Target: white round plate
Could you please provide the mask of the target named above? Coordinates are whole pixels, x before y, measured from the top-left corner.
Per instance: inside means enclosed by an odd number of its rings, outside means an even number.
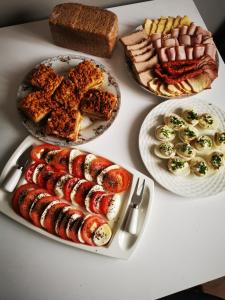
[[[167,168],[167,161],[156,157],[153,150],[155,144],[160,143],[155,137],[154,131],[157,126],[163,124],[163,115],[174,112],[177,113],[182,109],[191,107],[199,113],[210,113],[218,117],[219,125],[218,129],[225,131],[225,113],[218,107],[211,103],[195,98],[191,99],[187,98],[180,100],[168,100],[155,107],[146,117],[141,127],[139,135],[139,148],[142,159],[148,171],[155,180],[166,189],[181,196],[188,197],[205,197],[217,194],[225,190],[225,167],[218,172],[214,172],[211,174],[204,177],[200,177],[193,175],[189,175],[185,177],[180,176],[176,176],[169,172]]]
[[[111,119],[107,121],[93,121],[86,117],[84,117],[81,123],[81,128],[79,132],[79,135],[76,141],[69,141],[52,136],[48,135],[44,132],[44,127],[40,124],[36,124],[26,117],[19,108],[19,101],[34,90],[28,81],[29,76],[33,70],[28,73],[20,85],[18,89],[17,96],[17,102],[18,110],[22,119],[24,125],[30,134],[43,141],[49,143],[51,143],[62,146],[74,146],[85,143],[96,138],[103,133],[106,129],[110,127],[116,117],[120,107],[120,92],[118,84],[113,76],[107,71],[103,65],[92,59],[88,58],[84,56],[72,55],[62,55],[56,57],[50,58],[41,62],[40,64],[44,64],[50,66],[59,74],[65,75],[68,70],[83,61],[86,60],[92,61],[95,64],[100,67],[104,74],[104,82],[100,89],[113,93],[117,98],[117,105],[113,112]],[[35,69],[38,68],[39,64],[33,68]]]

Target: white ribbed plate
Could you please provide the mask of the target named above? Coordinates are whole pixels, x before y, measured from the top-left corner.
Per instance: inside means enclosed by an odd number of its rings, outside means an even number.
[[[158,158],[154,155],[153,148],[156,143],[160,143],[156,139],[154,133],[155,127],[163,123],[163,115],[173,112],[179,112],[180,109],[193,107],[197,112],[202,113],[206,112],[211,113],[217,116],[219,120],[219,129],[225,131],[225,113],[218,107],[211,103],[195,98],[192,99],[188,98],[183,99],[175,100],[169,100],[162,103],[155,107],[146,117],[141,127],[139,135],[139,148],[142,159],[148,171],[154,179],[166,189],[181,196],[188,197],[205,197],[219,193],[225,190],[225,167],[220,171],[204,177],[199,177],[192,175],[184,177],[174,175],[167,170],[167,160],[165,160]]]

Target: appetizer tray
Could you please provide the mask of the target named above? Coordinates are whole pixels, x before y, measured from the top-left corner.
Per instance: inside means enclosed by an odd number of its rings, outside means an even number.
[[[42,229],[35,226],[31,223],[27,221],[15,212],[12,208],[11,201],[13,193],[6,192],[2,187],[2,183],[15,166],[18,159],[23,152],[31,146],[38,145],[42,143],[31,136],[28,136],[18,147],[6,164],[2,172],[0,179],[1,188],[0,189],[0,212],[6,215],[10,218],[27,227],[49,238],[69,246],[90,252],[123,259],[128,259],[135,249],[146,225],[148,221],[154,198],[154,183],[150,178],[132,168],[126,168],[126,170],[132,174],[132,182],[128,190],[121,193],[121,199],[122,201],[118,217],[110,224],[112,229],[112,237],[108,244],[100,247],[71,242],[60,238]],[[133,235],[124,230],[128,209],[135,187],[138,177],[141,181],[145,180],[145,187],[142,201],[139,209],[139,213],[137,229],[137,233]],[[23,184],[25,180],[24,181],[23,176],[18,185]],[[85,152],[89,150],[81,149]]]
[[[84,56],[78,55],[61,55],[54,57],[50,58],[43,61],[39,64],[34,67],[25,77],[21,83],[18,88],[17,97],[17,107],[23,124],[31,135],[45,142],[59,145],[64,146],[73,146],[85,143],[96,138],[103,133],[111,126],[115,119],[119,111],[120,107],[121,96],[119,86],[116,80],[106,68],[100,63],[94,60]],[[34,70],[38,68],[42,64],[52,67],[57,74],[65,76],[65,80],[67,77],[67,71],[80,63],[84,61],[85,59],[93,63],[100,68],[103,73],[104,78],[103,83],[99,89],[103,91],[109,92],[116,96],[117,100],[117,104],[113,111],[111,118],[108,120],[96,120],[88,118],[87,116],[83,116],[80,126],[79,134],[77,140],[71,141],[46,134],[43,127],[43,122],[35,123],[26,116],[19,108],[19,104],[22,98],[26,96],[30,93],[34,91],[34,89],[29,82],[29,79]]]
[[[168,100],[160,104],[152,110],[150,112],[146,117],[141,127],[139,135],[139,150],[143,161],[148,171],[155,180],[166,189],[174,193],[184,197],[208,197],[219,193],[225,190],[225,167],[223,167],[217,171],[210,172],[205,176],[197,176],[193,174],[190,174],[186,176],[176,176],[169,171],[167,166],[168,160],[157,157],[154,152],[156,145],[160,143],[160,141],[156,139],[155,132],[156,128],[164,123],[163,118],[167,115],[174,113],[180,115],[180,112],[185,109],[192,109],[200,114],[208,113],[216,117],[218,124],[218,128],[221,132],[225,132],[225,112],[215,105],[199,99],[186,98],[175,101]],[[209,135],[212,139],[217,130],[211,130],[201,130],[200,135]],[[213,149],[215,146],[214,141],[213,143]]]

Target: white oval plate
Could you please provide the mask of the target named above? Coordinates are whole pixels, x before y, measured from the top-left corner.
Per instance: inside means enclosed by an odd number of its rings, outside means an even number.
[[[153,151],[154,145],[160,142],[155,137],[154,131],[157,125],[163,124],[163,116],[168,113],[175,112],[179,112],[180,109],[189,108],[191,107],[200,113],[207,112],[217,116],[219,123],[219,129],[225,131],[225,112],[215,105],[199,99],[194,98],[194,99],[188,98],[174,101],[170,100],[163,102],[154,108],[146,117],[141,127],[139,135],[139,148],[142,159],[148,171],[155,180],[166,189],[181,196],[188,197],[205,197],[217,194],[225,190],[225,167],[218,172],[214,172],[208,176],[202,177],[191,175],[184,177],[174,175],[167,170],[167,161],[156,157]]]
[[[20,85],[18,89],[17,96],[17,102],[18,110],[20,114],[22,121],[28,132],[37,138],[45,142],[54,144],[62,146],[74,146],[85,143],[96,138],[104,132],[108,128],[111,126],[116,117],[120,107],[120,92],[118,84],[113,76],[107,71],[103,65],[92,59],[88,58],[84,56],[70,55],[62,55],[56,57],[50,58],[41,62],[40,64],[44,64],[52,67],[56,72],[60,74],[65,75],[66,71],[71,68],[75,66],[84,60],[88,60],[99,66],[102,70],[104,74],[104,82],[100,89],[113,93],[117,98],[117,105],[113,112],[111,119],[107,121],[91,121],[89,118],[85,117],[81,123],[81,128],[79,132],[79,135],[76,141],[69,141],[45,134],[43,126],[36,124],[27,118],[22,112],[19,108],[19,101],[23,98],[28,94],[33,91],[33,87],[29,84],[27,79],[33,70],[28,73]],[[38,68],[39,64],[33,68]]]

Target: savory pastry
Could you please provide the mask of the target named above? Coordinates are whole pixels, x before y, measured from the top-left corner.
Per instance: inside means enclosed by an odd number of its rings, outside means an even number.
[[[188,160],[192,159],[196,154],[196,151],[190,144],[186,143],[180,143],[176,144],[176,151],[177,155],[178,155],[182,158]]]
[[[199,157],[197,157],[192,160],[191,160],[190,164],[191,170],[195,175],[200,176],[204,176],[208,174],[209,170],[208,166],[206,162],[203,158]]]
[[[215,145],[223,148],[225,147],[225,132],[223,132],[219,131],[215,133],[214,137],[214,141]]]
[[[165,124],[174,129],[175,130],[179,130],[184,127],[185,127],[186,124],[183,118],[182,119],[179,115],[172,113],[168,115],[165,115],[164,120]]]
[[[155,131],[155,135],[158,140],[163,141],[172,141],[175,137],[175,131],[170,127],[166,125],[161,125],[157,127]]]
[[[208,113],[205,113],[199,116],[199,123],[198,123],[201,128],[206,129],[216,129],[218,126],[218,122],[217,118],[213,115]]]
[[[160,158],[167,159],[175,156],[176,151],[175,150],[174,145],[170,142],[163,142],[158,145],[155,145],[154,150],[155,155],[159,157]]]
[[[56,74],[52,67],[44,65],[45,64],[40,64],[40,66],[34,71],[30,80],[30,82],[33,86],[43,90],[50,95],[52,95],[57,88],[59,86],[63,79],[63,76]]]
[[[54,94],[53,99],[58,105],[58,106],[62,107],[67,110],[78,110],[79,105],[81,97],[81,94],[77,91],[75,91],[75,87],[73,82],[70,80],[66,80],[64,81],[63,81]]]
[[[174,158],[170,158],[168,162],[168,167],[169,171],[173,173],[175,175],[181,176],[185,176],[189,175],[190,171],[190,168],[188,163],[185,159],[178,157],[172,157]]]
[[[194,142],[194,146],[198,151],[202,151],[204,152],[212,149],[213,145],[213,141],[212,140],[209,136],[203,135],[201,136],[199,136]]]
[[[70,111],[66,111],[62,109],[58,108],[53,111],[52,111],[51,115],[48,120],[46,126],[46,133],[52,135],[54,135],[58,137],[67,139],[73,141],[77,139],[79,131],[81,119],[81,115],[79,111],[72,110]]]
[[[111,118],[113,111],[117,104],[117,98],[111,93],[106,91],[102,91],[97,89],[89,89],[84,95],[82,99],[80,104],[80,108],[81,112],[85,114],[91,118],[98,119],[108,120]]]
[[[194,126],[196,126],[198,123],[199,122],[198,118],[198,114],[195,110],[194,112],[194,109],[185,109],[184,111],[183,109],[182,116],[186,122]]]
[[[36,92],[34,92],[29,94],[21,100],[20,105],[21,110],[34,122],[37,123],[43,119],[51,110],[52,106],[51,98],[45,93],[40,91]]]
[[[222,168],[224,165],[224,154],[222,152],[218,151],[214,151],[213,154],[212,152],[208,159],[209,164],[214,170],[218,170]]]
[[[182,128],[179,132],[179,136],[181,140],[185,143],[188,143],[197,138],[198,134],[198,130],[194,127],[190,125],[189,126]]]
[[[99,86],[102,84],[103,80],[103,74],[102,70],[93,63],[90,61],[86,60],[80,63],[75,67],[70,70],[68,75],[70,79],[74,84],[76,89],[77,89],[82,92],[86,92],[88,89]]]

